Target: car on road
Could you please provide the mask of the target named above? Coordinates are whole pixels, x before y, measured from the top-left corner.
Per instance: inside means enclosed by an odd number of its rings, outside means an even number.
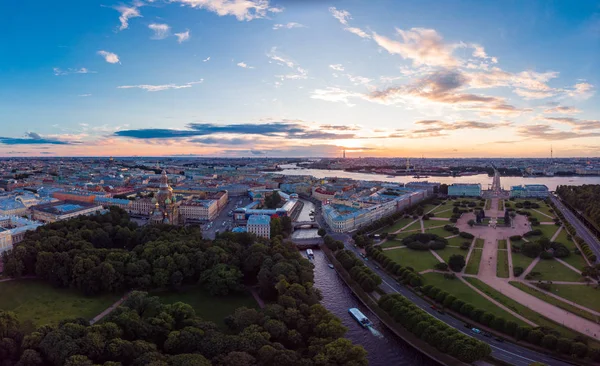
[[[488,332],[483,332],[483,335],[487,337],[492,337],[492,335]]]
[[[381,268],[377,265],[374,265],[375,269],[379,269]]]
[[[482,333],[480,329],[474,327],[470,329],[472,330],[471,331],[476,334],[480,334]]]
[[[499,342],[501,343],[504,342],[504,339],[499,337],[495,337],[494,339]]]
[[[465,322],[464,327],[468,328],[472,328],[472,325],[470,323],[466,323]]]

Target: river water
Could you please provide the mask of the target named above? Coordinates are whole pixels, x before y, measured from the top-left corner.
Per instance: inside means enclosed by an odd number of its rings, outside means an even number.
[[[300,199],[304,204],[302,210],[295,221],[304,222],[311,221],[310,212],[315,210],[315,207],[313,203],[309,201]],[[291,239],[312,239],[318,237],[318,229],[298,229],[292,233]]]
[[[277,172],[278,174],[289,175],[309,175],[319,179],[329,177],[349,178],[357,180],[374,181],[380,181],[404,183],[415,181],[424,181],[437,182],[445,184],[460,183],[480,183],[483,189],[487,189],[492,183],[492,178],[486,174],[480,174],[468,176],[452,177],[442,177],[432,176],[428,178],[413,178],[409,176],[389,176],[381,174],[375,174],[352,172],[348,172],[340,170],[304,169],[298,168],[294,169],[295,165],[291,164],[282,166],[284,170]],[[545,184],[552,192],[560,185],[571,185],[600,184],[600,177],[590,177],[577,176],[573,177],[501,177],[501,184],[504,189],[510,189],[510,186],[526,184]]]
[[[362,345],[368,352],[369,365],[377,366],[381,365],[422,366],[440,366],[425,356],[391,332],[386,326],[357,299],[339,276],[334,269],[329,268],[327,258],[321,250],[314,250],[314,263],[315,285],[321,292],[323,297],[321,304],[342,320],[343,325],[349,329],[345,336],[355,344]],[[374,323],[374,328],[382,334],[384,338],[378,338],[368,330],[360,326],[348,313],[348,308],[357,308]]]

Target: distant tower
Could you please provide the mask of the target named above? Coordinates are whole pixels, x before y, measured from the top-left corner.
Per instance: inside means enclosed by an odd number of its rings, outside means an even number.
[[[343,153],[343,159],[346,159],[346,151],[344,148]]]
[[[407,157],[406,166],[406,171],[408,172],[410,169],[410,159],[411,158]]]
[[[553,162],[553,148],[551,144],[551,165]]]

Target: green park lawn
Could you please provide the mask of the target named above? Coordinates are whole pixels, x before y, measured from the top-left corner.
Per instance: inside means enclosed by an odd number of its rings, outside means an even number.
[[[410,223],[414,221],[415,220],[410,217],[408,218],[403,218],[395,222],[393,225],[385,227],[381,229],[380,229],[375,233],[384,233],[382,232],[392,233],[401,229]]]
[[[542,259],[535,266],[532,271],[539,272],[540,276],[535,277],[535,279],[548,280],[553,281],[557,281],[580,282],[583,276],[573,271],[559,262],[553,259],[547,260]]]
[[[393,247],[402,246],[403,244],[401,240],[396,240],[388,240],[380,245],[381,248],[388,248]]]
[[[551,285],[552,293],[565,299],[572,301],[590,309],[600,312],[600,289],[593,288],[595,286],[581,285]]]
[[[429,204],[428,204],[423,207],[423,213],[427,213],[433,210],[437,207],[437,205]]]
[[[438,227],[440,228],[428,229],[427,228],[425,232],[429,234],[434,234],[439,236],[443,238],[447,236],[449,236],[454,235],[454,234],[447,231],[442,227]]]
[[[524,271],[525,270],[526,270],[531,263],[532,263],[535,258],[531,258],[524,255],[520,253],[511,253],[512,257],[513,268],[514,267],[522,267]]]
[[[567,328],[544,317],[540,314],[512,299],[502,294],[476,278],[464,278],[470,283],[494,299],[513,311],[540,326],[544,326],[556,329],[562,335],[569,338],[573,338],[580,334]]]
[[[460,247],[461,244],[465,242],[467,242],[470,244],[472,243],[472,239],[466,239],[459,236],[454,237],[449,239],[447,239],[449,247],[450,246],[455,246]],[[447,232],[449,236],[450,235],[454,235],[451,233]]]
[[[434,212],[435,217],[441,218],[445,218],[450,219],[453,214],[453,207],[443,211],[438,211]]]
[[[506,250],[498,250],[497,257],[497,277],[506,278],[510,277],[509,276],[509,272],[508,253]]]
[[[521,282],[512,281],[508,282],[513,286],[518,288],[523,291],[544,301],[579,316],[590,320],[596,323],[600,318],[599,317],[587,311],[581,309],[570,304],[555,298],[535,288],[533,288]],[[600,301],[600,298],[596,299]]]
[[[419,230],[419,231],[421,230],[421,226],[420,221],[418,218],[415,222],[403,230],[404,231]]]
[[[544,215],[541,213],[542,211],[538,209],[531,209],[529,210],[525,210],[530,212],[530,217],[535,217],[540,222],[553,222],[554,218],[552,215],[552,217],[548,217]],[[539,212],[536,211],[541,211]]]
[[[507,249],[507,244],[506,240],[499,240],[498,243],[498,249]]]
[[[423,224],[425,229],[431,228],[434,227],[442,226],[450,224],[450,222],[449,221],[431,220],[423,220]]]
[[[258,304],[250,293],[242,292],[221,297],[211,295],[199,287],[193,287],[177,292],[157,292],[152,294],[158,296],[163,303],[168,304],[172,304],[178,302],[183,302],[191,305],[194,309],[197,315],[206,320],[214,322],[221,327],[225,327],[224,319],[229,315],[234,313],[236,309],[241,307],[258,308]]]
[[[0,309],[15,312],[25,331],[30,332],[43,325],[50,324],[56,324],[63,319],[79,317],[91,319],[106,309],[121,297],[117,294],[108,294],[91,297],[87,297],[75,290],[69,289],[59,289],[41,280],[25,279],[0,283]]]
[[[569,256],[564,258],[560,258],[560,259],[579,270],[583,270],[584,267],[588,266],[587,262],[581,254],[577,254],[574,252],[572,250]]]
[[[572,250],[576,249],[576,245],[573,241],[568,239],[568,234],[567,230],[563,227],[563,228],[554,241],[558,242],[563,244],[572,251]]]
[[[454,206],[453,205],[454,201],[450,200],[447,200],[445,203],[439,206],[433,211],[432,211],[434,214],[438,212],[449,210],[452,210]]]
[[[433,269],[435,265],[440,262],[433,255],[430,251],[419,251],[406,248],[402,248],[398,249],[393,249],[382,252],[391,259],[403,266],[408,266],[413,268],[416,272],[420,272],[429,269]]]
[[[423,275],[425,285],[426,284],[430,284],[445,291],[459,299],[471,304],[475,307],[486,311],[493,314],[498,317],[502,317],[507,320],[512,320],[516,322],[520,325],[525,325],[525,323],[504,310],[500,308],[479,294],[459,279],[445,279],[443,275],[439,273],[427,273]]]
[[[542,235],[548,238],[548,239],[552,239],[553,236],[559,228],[560,227],[553,224],[551,225],[541,225],[533,227],[533,230],[538,229],[542,231]]]
[[[448,263],[451,256],[455,254],[461,255],[466,258],[466,256],[468,253],[468,251],[460,249],[460,248],[447,247],[445,248],[440,250],[436,250],[436,252],[439,256],[443,258],[446,263]]]
[[[400,240],[404,238],[414,234],[421,233],[421,230],[419,229],[420,230],[403,231],[399,233],[396,234],[396,240]]]
[[[475,247],[478,248],[483,248],[485,241],[484,239],[478,238],[477,240],[476,238]]]
[[[482,250],[480,249],[473,248],[465,269],[465,273],[468,274],[478,275],[479,269],[480,262],[482,255]]]

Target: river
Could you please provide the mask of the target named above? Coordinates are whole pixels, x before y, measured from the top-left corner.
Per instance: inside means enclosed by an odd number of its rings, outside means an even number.
[[[323,296],[322,305],[341,319],[343,324],[349,329],[346,335],[353,343],[361,345],[367,350],[369,363],[371,365],[439,366],[439,365],[425,356],[391,332],[385,325],[358,300],[337,274],[335,270],[328,267],[328,261],[324,253],[320,250],[314,250],[314,263],[315,285],[321,292]],[[373,322],[374,328],[384,335],[381,339],[375,336],[368,330],[360,326],[348,313],[348,309],[353,307],[358,309]]]
[[[415,181],[424,181],[437,182],[445,184],[460,183],[480,183],[483,189],[487,189],[492,183],[492,178],[486,174],[480,174],[468,176],[452,177],[442,177],[432,176],[428,178],[422,178],[418,179],[407,176],[391,176],[380,174],[375,174],[352,172],[348,172],[341,170],[333,170],[311,169],[294,168],[294,164],[282,165],[284,170],[277,172],[278,174],[289,175],[309,175],[319,179],[329,177],[349,178],[357,180],[374,181],[380,181],[404,183]],[[504,189],[510,189],[510,186],[526,184],[544,184],[552,191],[556,190],[556,187],[560,185],[571,185],[600,184],[600,177],[596,176],[585,177],[581,176],[565,177],[510,177],[501,177],[501,184]]]

